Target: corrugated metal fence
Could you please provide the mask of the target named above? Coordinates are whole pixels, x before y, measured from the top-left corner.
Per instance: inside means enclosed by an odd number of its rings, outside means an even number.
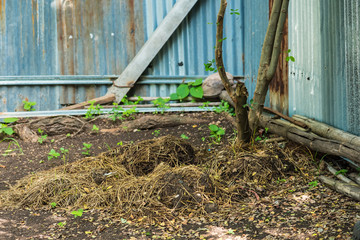
[[[26,0],[0,0],[0,56],[2,60],[0,66],[0,111],[8,111],[21,110],[23,100],[36,101],[36,110],[53,110],[65,105],[83,101],[104,95],[112,80],[121,73],[176,2],[176,0]],[[205,71],[204,64],[214,58],[216,19],[219,1],[215,0],[200,0],[150,65],[131,93],[143,96],[168,96],[182,80],[203,77],[211,73]],[[262,43],[266,30],[268,19],[268,4],[261,0],[238,0],[228,2],[228,15],[225,22],[225,35],[227,39],[224,43],[226,70],[234,74],[249,77],[246,82],[250,93],[253,93]],[[240,15],[230,15],[230,9],[238,9]],[[57,84],[49,84],[52,80]]]
[[[356,0],[331,0],[323,1],[304,0],[300,1],[290,1],[289,18],[289,46],[296,61],[295,63],[289,62],[289,115],[296,114],[304,115],[354,133],[360,136],[360,80],[359,76],[360,54],[359,26],[360,20],[360,2]]]

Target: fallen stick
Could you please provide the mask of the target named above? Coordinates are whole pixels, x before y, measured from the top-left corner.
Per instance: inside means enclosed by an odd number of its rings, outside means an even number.
[[[171,116],[161,116],[158,115],[154,116],[144,116],[138,119],[137,119],[130,121],[123,122],[119,127],[119,129],[125,129],[127,130],[142,129],[140,130],[157,128],[170,127],[186,124],[199,124],[207,122],[205,121],[207,120],[200,119],[196,119],[188,117]]]
[[[341,182],[342,181],[337,181],[331,178],[324,176],[319,176],[319,180],[332,189],[338,192],[354,199],[360,201],[360,188],[354,185]]]
[[[358,184],[360,185],[360,175],[355,173],[351,173],[350,172],[349,177]]]
[[[327,168],[331,173],[339,179],[346,183],[350,184],[357,185],[357,184],[348,178],[346,177],[342,174],[338,174],[336,169],[334,169],[331,165],[326,162]]]
[[[288,139],[306,146],[313,150],[333,155],[345,157],[360,164],[360,148],[358,147],[334,140],[324,138],[317,135],[299,127],[295,125],[280,119],[273,119],[271,115],[263,113],[260,118],[260,125],[269,129],[269,131],[276,134],[284,137]]]
[[[292,115],[295,120],[307,125],[311,130],[311,131],[320,136],[327,138],[336,140],[342,142],[357,146],[359,149],[360,147],[360,137],[346,132],[328,125],[300,115]]]
[[[102,104],[113,102],[115,101],[115,94],[110,94],[97,98],[91,100],[76,104],[66,107],[59,109],[60,110],[68,110],[81,109],[85,107],[85,106],[89,106],[91,103],[92,102],[95,104],[93,105]]]

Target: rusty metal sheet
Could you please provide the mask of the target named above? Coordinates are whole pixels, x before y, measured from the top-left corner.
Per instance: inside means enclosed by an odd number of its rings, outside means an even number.
[[[288,55],[288,18],[286,20],[283,31],[283,37],[281,45],[281,50],[275,75],[271,82],[269,86],[270,100],[270,107],[273,109],[286,115],[288,115],[289,110],[288,91],[288,62],[285,60]],[[270,15],[274,0],[269,0],[269,13]]]
[[[17,0],[0,0],[0,59],[0,76],[62,76],[85,75],[90,76],[119,75],[135,55],[177,1],[173,0]],[[212,73],[205,71],[204,64],[214,58],[216,16],[219,5],[217,1],[199,1],[184,21],[147,69],[144,75],[154,79],[163,76],[169,77],[167,83],[141,85],[140,93],[145,96],[161,96],[176,91],[177,76],[207,75]],[[228,2],[228,15],[225,21],[225,32],[227,39],[224,43],[226,69],[235,75],[247,77],[246,83],[251,95],[255,88],[256,78],[263,39],[267,28],[268,5],[261,0],[240,0]],[[51,110],[60,108],[62,104],[69,104],[88,100],[91,96],[100,97],[109,85],[105,84],[93,87],[89,84],[83,85],[74,84],[64,85],[14,85],[2,86],[1,81],[9,81],[5,79],[0,79],[0,102],[0,111],[14,111],[27,98],[39,102],[39,110]],[[239,9],[240,15],[230,15],[230,9]]]

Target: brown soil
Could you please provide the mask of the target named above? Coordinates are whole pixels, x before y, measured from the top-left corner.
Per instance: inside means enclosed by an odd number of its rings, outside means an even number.
[[[231,124],[221,115],[213,113],[175,113],[180,118],[186,116],[194,119],[195,123],[163,128],[144,130],[116,131],[120,124],[104,118],[98,118],[87,124],[81,131],[66,138],[67,132],[52,133],[43,144],[25,142],[14,136],[24,154],[17,151],[8,152],[7,156],[0,155],[0,195],[5,193],[21,179],[30,181],[45,170],[50,170],[65,165],[69,166],[85,157],[82,143],[91,143],[90,156],[95,157],[104,152],[111,153],[122,144],[128,146],[149,139],[157,139],[170,135],[180,138],[182,134],[188,136],[187,142],[195,149],[189,158],[181,156],[181,163],[174,162],[173,165],[184,164],[189,166],[196,165],[200,168],[216,170],[217,176],[213,174],[212,179],[204,182],[218,181],[215,185],[203,185],[213,192],[217,185],[227,183],[230,190],[232,185],[239,186],[237,193],[223,199],[216,197],[216,202],[209,201],[205,206],[205,211],[200,215],[198,209],[189,207],[186,211],[178,212],[178,202],[164,206],[173,211],[173,217],[164,214],[156,217],[156,222],[149,216],[136,215],[133,208],[131,214],[125,215],[110,207],[85,208],[83,215],[75,218],[71,212],[76,209],[70,206],[53,208],[48,206],[34,208],[25,204],[19,208],[4,207],[0,206],[0,239],[350,239],[353,225],[359,217],[360,204],[352,200],[326,188],[319,183],[313,188],[308,183],[314,181],[318,166],[308,150],[293,143],[275,143],[264,146],[259,143],[239,149],[231,147],[234,132]],[[167,158],[162,158],[155,165],[147,159],[140,161],[135,165],[127,166],[127,170],[137,176],[147,174]],[[227,130],[219,145],[211,142],[208,126],[211,122]],[[48,153],[53,149],[59,153],[61,148],[69,149],[69,153],[65,163],[61,157],[48,160]],[[163,176],[162,181],[167,181],[173,187],[179,182],[179,172]],[[279,169],[276,174],[272,171],[256,172],[259,167],[252,164],[254,157],[263,162],[263,169]],[[4,153],[10,142],[3,140],[0,144],[0,152]],[[167,194],[180,194],[176,188],[167,187]],[[21,119],[22,123],[33,122],[35,119]],[[282,165],[271,161],[278,158],[282,160]],[[94,124],[99,128],[99,132],[91,131]],[[191,181],[182,179],[191,187]],[[156,216],[157,209],[153,209],[152,215]],[[144,114],[137,114],[136,119],[140,118]],[[9,149],[15,149],[16,145],[11,145]],[[170,197],[162,194],[158,198]],[[218,165],[209,167],[210,162]],[[137,152],[132,152],[132,156],[136,156]],[[102,184],[103,179],[97,183]]]

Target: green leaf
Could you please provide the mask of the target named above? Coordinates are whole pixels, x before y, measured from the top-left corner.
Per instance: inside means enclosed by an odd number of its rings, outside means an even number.
[[[295,62],[295,58],[292,56],[290,56],[290,60],[293,62]]]
[[[6,123],[10,123],[15,122],[19,119],[17,118],[5,118],[4,121]]]
[[[83,209],[79,209],[76,211],[72,211],[71,214],[73,214],[75,218],[77,217],[81,217],[83,214]]]
[[[198,80],[197,78],[193,84],[192,82],[192,86],[197,87],[195,86],[200,86],[202,84],[202,80],[200,77]]]
[[[190,92],[189,88],[186,84],[183,84],[179,85],[179,86],[176,91],[177,94],[180,99],[186,98],[189,94]]]
[[[179,98],[177,94],[176,93],[172,93],[171,95],[170,93],[170,100],[179,100]]]
[[[219,130],[215,133],[218,135],[224,135],[225,134],[225,130],[223,128],[219,128]]]
[[[14,130],[10,127],[4,127],[6,128],[1,128],[1,131],[8,135],[12,135],[14,132]]]
[[[203,90],[202,86],[197,86],[199,87],[192,87],[190,90],[190,94],[194,97],[198,98],[202,98],[203,96]]]
[[[213,124],[209,125],[209,129],[213,132],[217,132],[219,129],[220,128],[216,125]]]

